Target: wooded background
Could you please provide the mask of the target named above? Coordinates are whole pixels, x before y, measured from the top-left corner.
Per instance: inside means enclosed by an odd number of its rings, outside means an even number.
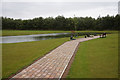
[[[75,31],[80,30],[120,30],[120,15],[112,16],[106,15],[108,16],[102,17],[99,16],[97,19],[90,17],[80,17],[66,18],[63,16],[58,16],[54,18],[53,17],[49,17],[45,18],[41,17],[30,19],[24,20],[20,19],[16,19],[4,17],[2,17],[2,29],[5,30],[67,30],[65,31],[70,30],[77,30]]]

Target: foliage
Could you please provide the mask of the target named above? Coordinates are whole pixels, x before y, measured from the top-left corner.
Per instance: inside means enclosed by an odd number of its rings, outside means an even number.
[[[2,17],[2,29],[5,30],[120,30],[120,15],[112,16],[106,15],[108,16],[102,17],[98,17],[97,19],[90,17],[83,17],[65,18],[64,16],[60,16],[54,17],[56,18],[50,17],[44,18],[40,17],[32,19],[24,20],[20,19],[16,19],[4,17]]]

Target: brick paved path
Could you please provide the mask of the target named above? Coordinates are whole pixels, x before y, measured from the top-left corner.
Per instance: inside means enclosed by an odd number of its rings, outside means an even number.
[[[70,60],[74,53],[74,52],[76,49],[79,43],[80,42],[81,42],[93,39],[98,38],[98,36],[91,38],[81,38],[79,39],[66,42],[52,51],[48,54],[42,58],[26,68],[26,69],[23,70],[19,73],[12,77],[15,78],[56,78],[60,79],[62,76]]]

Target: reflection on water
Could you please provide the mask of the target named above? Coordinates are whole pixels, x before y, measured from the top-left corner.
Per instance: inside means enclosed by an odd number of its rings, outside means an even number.
[[[35,41],[44,40],[56,38],[62,37],[66,37],[64,36],[70,33],[53,33],[51,34],[44,34],[30,35],[16,36],[10,36],[0,37],[0,41],[2,38],[2,42],[1,40],[0,43],[12,43],[25,42]]]
[[[30,35],[16,36],[8,36],[0,37],[0,43],[13,43],[26,42],[35,41],[44,40],[57,38],[70,37],[71,35],[71,33],[53,33],[51,34],[42,34]],[[101,33],[97,33],[93,32],[87,33],[89,32],[86,32],[82,33],[77,33],[73,35],[76,36],[74,35],[80,36],[88,34],[92,35],[103,34]],[[2,42],[1,40],[2,38]]]

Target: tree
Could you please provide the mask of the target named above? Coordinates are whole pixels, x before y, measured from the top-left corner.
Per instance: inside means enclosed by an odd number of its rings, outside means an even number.
[[[108,16],[102,17],[99,16],[97,19],[95,19],[91,17],[80,17],[68,18],[63,17],[65,16],[60,16],[54,17],[56,18],[50,17],[44,18],[40,17],[32,19],[25,20],[17,19],[9,18],[5,17],[1,17],[2,19],[2,29],[5,30],[10,30],[8,29],[15,30],[120,30],[120,15],[112,16],[106,15]]]

